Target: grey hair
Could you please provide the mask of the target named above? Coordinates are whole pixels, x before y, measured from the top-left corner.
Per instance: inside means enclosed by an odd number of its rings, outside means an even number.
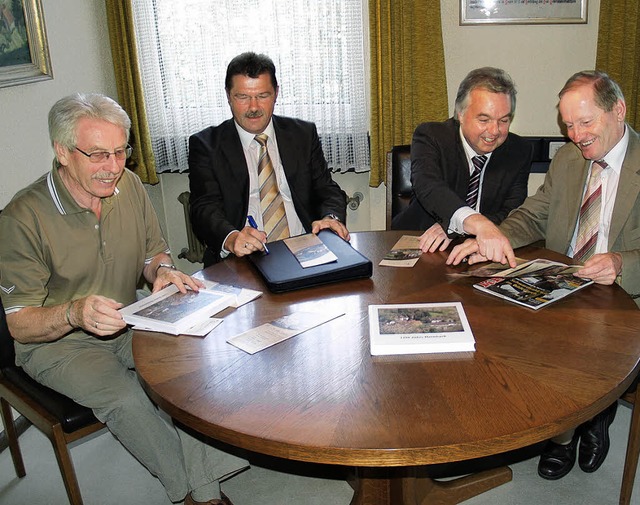
[[[49,133],[52,146],[57,143],[71,150],[76,147],[77,137],[77,124],[81,119],[86,118],[102,120],[123,128],[129,141],[131,122],[129,117],[122,107],[114,100],[102,94],[90,93],[77,93],[58,100],[51,109],[48,116]]]
[[[508,73],[501,69],[492,67],[484,67],[475,69],[468,73],[459,86],[455,102],[455,113],[456,117],[464,112],[468,106],[470,92],[477,88],[482,88],[494,93],[503,93],[509,96],[511,103],[510,117],[512,118],[515,112],[516,104],[516,90],[515,85]]]
[[[618,100],[625,101],[624,96],[619,85],[604,72],[595,70],[593,71],[581,71],[576,73],[569,78],[558,95],[561,100],[565,93],[581,85],[587,84],[591,84],[593,88],[595,102],[597,106],[606,112],[610,112],[618,101]]]

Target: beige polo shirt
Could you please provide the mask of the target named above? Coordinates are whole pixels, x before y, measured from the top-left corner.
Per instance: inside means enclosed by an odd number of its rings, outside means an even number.
[[[144,186],[136,175],[126,169],[113,196],[103,199],[100,219],[92,212],[79,206],[65,187],[54,164],[54,169],[26,188],[17,193],[0,215],[0,294],[7,314],[28,306],[52,306],[93,294],[109,297],[126,305],[135,301],[136,287],[146,263],[161,252],[168,252],[156,215]]]

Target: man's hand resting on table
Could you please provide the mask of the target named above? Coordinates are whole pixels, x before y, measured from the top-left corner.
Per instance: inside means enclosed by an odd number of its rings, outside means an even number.
[[[440,224],[435,223],[421,235],[419,242],[420,249],[424,252],[428,252],[443,251],[450,245],[451,241]]]
[[[345,240],[348,241],[350,240],[350,235],[348,230],[344,224],[337,219],[330,217],[326,216],[320,220],[312,221],[312,233],[317,234],[324,229],[328,229],[332,231]]]

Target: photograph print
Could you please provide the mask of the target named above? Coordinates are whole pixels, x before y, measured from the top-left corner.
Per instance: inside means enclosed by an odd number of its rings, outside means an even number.
[[[441,307],[410,307],[388,308],[379,308],[378,313],[379,331],[381,335],[386,334],[422,334],[463,331],[464,329],[459,313],[455,306],[443,306]]]

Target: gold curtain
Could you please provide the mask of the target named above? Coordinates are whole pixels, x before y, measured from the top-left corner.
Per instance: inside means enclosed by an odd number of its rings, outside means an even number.
[[[637,0],[602,0],[600,6],[600,14],[596,64],[597,69],[607,72],[620,86],[624,94],[627,107],[626,121],[637,131],[640,126],[640,104],[639,97],[640,75],[640,5]]]
[[[385,180],[386,164],[386,154],[394,145],[409,144],[414,130],[419,123],[426,121],[441,121],[448,117],[447,95],[441,23],[440,0],[369,0],[369,12],[371,55],[371,162],[370,186],[377,187]]]
[[[118,94],[120,103],[130,116],[132,122],[130,143],[134,148],[133,154],[127,165],[131,169],[146,183],[155,184],[159,181],[155,169],[155,159],[153,154],[147,120],[136,49],[131,0],[106,0],[107,19]]]

